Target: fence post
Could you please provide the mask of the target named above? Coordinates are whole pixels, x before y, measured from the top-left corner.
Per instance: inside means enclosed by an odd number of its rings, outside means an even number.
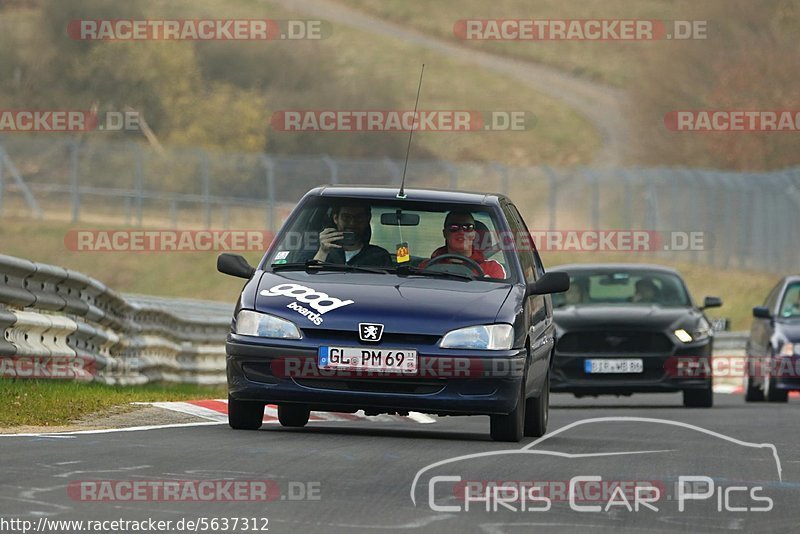
[[[178,211],[177,202],[174,195],[170,202],[170,211],[169,209],[171,223],[171,227],[175,230],[178,226]]]
[[[558,183],[557,176],[554,170],[548,166],[545,165],[541,167],[547,176],[549,181],[549,199],[548,203],[549,209],[549,230],[553,230],[556,228],[557,216],[557,193]]]
[[[143,202],[144,180],[144,155],[141,147],[137,144],[134,145],[135,159],[135,171],[136,205],[136,214],[137,226],[141,227],[143,223]]]
[[[599,221],[600,217],[599,210],[599,178],[592,169],[584,169],[584,175],[586,176],[587,180],[591,186],[591,207],[592,229],[596,231],[599,230]]]
[[[508,195],[509,185],[509,176],[507,167],[497,162],[491,162],[489,166],[497,170],[501,177],[501,191],[503,195]]]
[[[628,170],[622,169],[621,172],[623,183],[624,207],[623,214],[623,228],[627,231],[632,230],[632,195],[631,191],[632,185],[632,181],[631,176]]]
[[[3,213],[3,198],[5,187],[5,165],[4,161],[0,158],[0,217]],[[0,147],[0,151],[2,151],[2,147]]]
[[[275,184],[275,168],[274,161],[268,156],[262,154],[261,161],[265,171],[265,176],[267,188],[268,202],[268,212],[266,220],[266,224],[269,230],[274,233],[276,229],[275,217],[276,213]]]
[[[402,177],[397,166],[389,157],[384,157],[383,159],[385,163],[389,169],[392,175],[394,183],[399,186],[401,181]]]
[[[79,220],[80,212],[80,195],[79,158],[79,152],[80,148],[78,142],[74,140],[69,142],[70,162],[70,176],[72,207],[72,222],[74,223]]]
[[[326,166],[328,167],[331,185],[336,185],[339,183],[338,174],[338,164],[328,155],[326,154],[321,157]]]
[[[209,160],[207,152],[201,149],[199,152],[200,156],[200,168],[202,184],[202,192],[204,208],[204,224],[206,229],[211,228],[211,211],[210,188],[210,177]]]
[[[456,167],[449,161],[445,161],[444,165],[449,175],[449,187],[452,192],[458,190],[458,182],[459,184],[458,175],[458,171]]]

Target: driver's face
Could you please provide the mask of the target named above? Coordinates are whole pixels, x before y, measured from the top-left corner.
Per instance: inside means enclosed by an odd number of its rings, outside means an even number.
[[[476,235],[474,230],[468,231],[460,228],[453,232],[448,228],[452,225],[462,225],[471,224],[474,226],[474,219],[466,215],[458,215],[450,218],[447,222],[443,231],[446,245],[449,253],[454,253],[471,256],[472,252],[473,244]]]
[[[355,232],[357,239],[362,242],[370,219],[369,213],[366,209],[357,207],[342,207],[337,215],[333,215],[333,220],[336,226],[339,231],[350,231]]]

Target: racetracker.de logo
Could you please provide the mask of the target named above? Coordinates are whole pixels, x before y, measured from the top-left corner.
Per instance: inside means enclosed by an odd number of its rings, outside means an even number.
[[[76,19],[70,21],[67,27],[67,33],[73,40],[96,41],[147,41],[176,40],[199,41],[216,41],[315,40],[323,39],[331,34],[331,25],[321,20],[226,19]]]
[[[567,40],[590,41],[637,41],[707,39],[707,20],[676,20],[672,21],[648,19],[462,19],[455,22],[453,29],[454,37],[464,40],[519,41],[556,41]]]
[[[518,110],[501,110],[489,111],[467,110],[368,110],[306,110],[277,110],[272,116],[271,125],[274,130],[282,132],[316,131],[321,132],[406,132],[410,131],[443,132],[522,131],[531,129],[535,123],[535,116],[529,112]]]
[[[90,379],[97,374],[97,363],[92,359],[69,356],[5,356],[0,358],[0,378],[58,379],[75,380]]]
[[[140,121],[138,112],[132,111],[121,112],[111,111],[100,114],[93,111],[83,110],[40,110],[36,109],[22,110],[0,109],[0,132],[77,132],[100,131],[136,131],[140,129]]]
[[[800,111],[796,110],[676,110],[666,114],[663,120],[667,130],[684,132],[800,132]]]
[[[64,243],[68,250],[79,252],[198,252],[211,251],[234,252],[238,251],[245,252],[264,251],[272,241],[274,233],[261,230],[69,230],[65,236]]]

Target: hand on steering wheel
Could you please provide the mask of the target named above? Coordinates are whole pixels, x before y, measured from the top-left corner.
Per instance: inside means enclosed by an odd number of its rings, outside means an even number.
[[[471,258],[457,254],[443,254],[430,259],[425,267],[428,268],[432,266],[445,261],[446,260],[456,260],[456,262],[468,268],[480,277],[485,277],[486,275],[479,263]]]

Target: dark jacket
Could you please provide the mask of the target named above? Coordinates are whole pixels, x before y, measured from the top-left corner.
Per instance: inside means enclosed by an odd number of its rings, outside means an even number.
[[[342,264],[346,263],[349,265],[362,266],[391,267],[393,263],[390,255],[384,248],[369,244],[363,247],[360,251],[347,262],[345,262],[345,251],[342,249],[334,249],[330,251],[326,259],[327,262]]]

